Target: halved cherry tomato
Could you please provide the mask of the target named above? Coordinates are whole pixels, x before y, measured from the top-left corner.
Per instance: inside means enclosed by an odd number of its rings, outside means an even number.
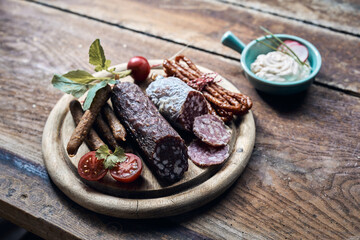
[[[92,152],[89,152],[83,156],[81,158],[78,164],[78,172],[81,177],[87,180],[92,181],[96,181],[102,179],[106,174],[108,170],[104,168],[103,161],[103,159],[99,160],[95,157],[96,152],[94,151],[90,151]]]
[[[125,162],[117,163],[115,167],[110,170],[110,173],[113,178],[118,181],[121,182],[127,183],[135,181],[140,175],[142,170],[142,164],[141,159],[137,156],[133,154],[129,153],[126,153],[127,159],[127,160],[123,161]]]

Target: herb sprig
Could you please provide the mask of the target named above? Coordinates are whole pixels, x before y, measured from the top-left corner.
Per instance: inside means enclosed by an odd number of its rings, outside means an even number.
[[[102,71],[106,71],[112,74],[110,77],[96,77],[89,73],[83,70],[77,70],[71,71],[63,75],[55,74],[52,79],[52,85],[57,88],[64,92],[72,95],[77,98],[81,97],[85,93],[89,91],[83,105],[83,109],[85,110],[89,109],[94,98],[98,90],[104,87],[108,84],[114,84],[117,82],[114,80],[130,75],[131,70],[127,70],[120,72],[116,72],[114,68],[110,68],[111,60],[106,59],[104,52],[99,39],[96,39],[91,45],[89,49],[89,63],[93,65],[96,72]]]
[[[283,53],[288,55],[301,65],[304,65],[310,68],[310,67],[306,62],[302,62],[295,52],[286,44],[279,38],[277,37],[267,29],[261,26],[260,25],[260,29],[261,29],[266,33],[272,36],[271,37],[270,39],[268,36],[264,36],[264,37],[272,42],[276,47],[273,46],[263,41],[255,40],[258,42],[276,51],[278,51],[279,46],[283,46],[287,48],[288,51],[282,51]]]
[[[116,148],[114,152],[112,154],[107,145],[102,145],[96,152],[96,158],[100,159],[104,159],[104,162],[103,162],[105,169],[112,169],[118,163],[126,161],[127,157],[126,156],[123,148],[119,147]]]

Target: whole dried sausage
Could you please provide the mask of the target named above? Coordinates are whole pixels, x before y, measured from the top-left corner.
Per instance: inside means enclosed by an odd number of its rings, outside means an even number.
[[[95,130],[91,128],[89,131],[89,132],[85,139],[85,143],[86,143],[90,150],[95,151],[105,144],[98,135],[95,131]],[[84,113],[81,106],[80,102],[76,100],[72,100],[69,105],[70,111],[73,117],[75,124],[78,125]]]
[[[102,109],[102,113],[104,117],[107,121],[108,125],[109,125],[113,135],[116,140],[120,142],[121,141],[125,141],[126,135],[126,131],[124,127],[119,120],[118,120],[109,104],[106,103],[103,107]]]
[[[127,82],[115,84],[112,96],[112,103],[116,114],[122,122],[128,133],[138,145],[145,156],[146,161],[155,175],[161,179],[171,182],[179,180],[188,168],[188,157],[186,145],[183,140],[179,135],[164,118],[158,111],[154,104],[151,101],[141,90],[137,85]]]
[[[192,131],[192,128],[195,117],[203,115],[208,113],[207,103],[204,97],[200,92],[193,89],[179,79],[174,77],[165,78],[161,77],[156,77],[158,78],[147,87],[146,93],[154,104],[158,107],[160,113],[177,127],[183,130]]]
[[[108,84],[107,86],[98,90],[94,99],[89,109],[86,110],[79,123],[72,134],[67,146],[67,151],[70,156],[74,156],[90,130],[92,125],[101,109],[110,96],[111,88]]]
[[[101,112],[99,112],[94,123],[94,128],[101,137],[107,142],[109,147],[113,150],[115,150],[118,145],[115,138],[114,137],[110,128],[103,118]]]

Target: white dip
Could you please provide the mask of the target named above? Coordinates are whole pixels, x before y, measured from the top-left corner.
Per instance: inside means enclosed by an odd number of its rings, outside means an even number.
[[[290,56],[278,51],[274,51],[264,55],[263,53],[256,58],[255,62],[251,64],[251,70],[255,75],[259,77],[267,80],[276,82],[295,81],[303,79],[310,75],[310,68],[305,65],[302,65],[297,62]]]

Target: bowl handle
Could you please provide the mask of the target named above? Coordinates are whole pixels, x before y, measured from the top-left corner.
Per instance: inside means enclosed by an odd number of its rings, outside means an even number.
[[[240,53],[242,53],[243,50],[246,46],[243,42],[236,37],[231,31],[227,31],[223,36],[221,40],[222,44]]]

